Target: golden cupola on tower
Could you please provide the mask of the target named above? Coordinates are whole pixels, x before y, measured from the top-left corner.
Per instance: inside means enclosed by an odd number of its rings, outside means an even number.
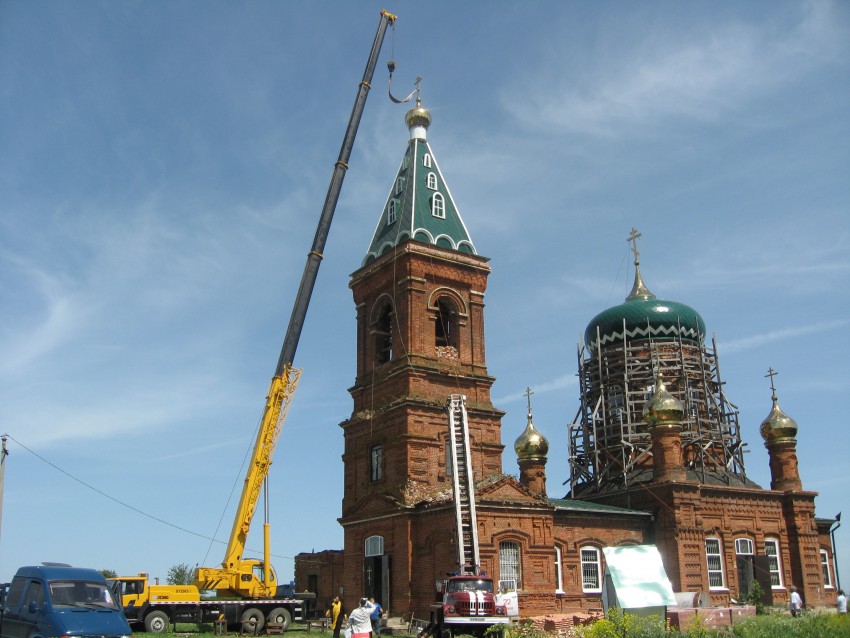
[[[774,393],[772,399],[772,407],[770,413],[761,424],[760,429],[760,433],[766,445],[777,443],[789,442],[796,441],[796,436],[798,429],[796,421],[785,413],[779,406],[776,394]]]
[[[526,428],[520,436],[515,440],[514,447],[518,460],[546,460],[548,452],[549,446],[548,440],[533,426],[531,409],[529,409]]]
[[[650,399],[645,405],[642,413],[645,421],[652,427],[676,425],[681,425],[685,412],[682,403],[668,392],[664,383],[661,373],[658,373],[656,377],[656,387]]]

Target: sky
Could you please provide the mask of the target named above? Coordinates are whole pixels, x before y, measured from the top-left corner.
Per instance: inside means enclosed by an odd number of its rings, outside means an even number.
[[[433,116],[427,138],[478,251],[492,267],[485,299],[487,363],[495,406],[507,412],[502,422],[505,473],[518,474],[512,445],[526,425],[525,387],[531,387],[535,426],[549,439],[548,495],[561,498],[568,491],[568,427],[578,411],[577,345],[590,319],[627,296],[634,278],[627,236],[637,228],[643,278],[655,295],[697,308],[717,343],[726,395],[739,408],[748,477],[769,488],[768,456],[757,429],[772,407],[768,369],[773,367],[780,407],[798,422],[799,468],[805,489],[817,492],[816,516],[848,518],[836,534],[840,574],[850,586],[850,513],[846,403],[850,392],[850,5],[842,2],[519,2],[171,1],[64,2],[0,0],[0,431],[9,434],[0,540],[0,581],[9,580],[19,565],[52,561],[162,578],[176,564],[215,566],[221,561],[253,440],[313,235],[382,8],[399,16],[384,42],[295,360],[303,375],[274,457],[269,484],[272,555],[281,581],[291,580],[296,553],[342,548],[342,421],[351,415],[355,365],[355,308],[347,282],[362,261],[407,144],[406,107],[389,101],[386,62],[396,60],[392,92],[406,96],[422,76],[422,100]],[[253,556],[262,551],[260,507],[248,544]]]

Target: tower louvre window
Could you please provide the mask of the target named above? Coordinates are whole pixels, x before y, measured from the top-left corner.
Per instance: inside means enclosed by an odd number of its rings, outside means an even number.
[[[395,193],[398,194],[404,189],[405,182],[405,178],[401,176],[397,178],[395,188]]]
[[[435,339],[435,346],[439,348],[444,347],[451,347],[457,349],[458,345],[457,335],[458,313],[454,301],[446,296],[438,300],[436,306]]]
[[[445,218],[445,201],[443,195],[440,193],[435,193],[432,198],[432,216],[443,219]]]
[[[375,352],[375,362],[378,364],[386,363],[392,360],[393,351],[392,330],[393,309],[391,304],[387,302],[381,308],[377,314],[377,318],[372,327],[372,334],[374,338]]]
[[[435,173],[429,172],[426,179],[426,185],[429,189],[433,190],[437,190],[437,178]]]
[[[581,564],[582,586],[582,591],[586,593],[596,593],[601,592],[601,567],[600,552],[598,548],[591,546],[586,546],[581,548],[580,552]]]
[[[432,160],[431,155],[426,153],[423,157],[423,166],[427,168],[431,168],[432,166]]]
[[[374,445],[370,451],[370,481],[379,481],[382,477],[383,454],[381,445]]]
[[[393,224],[397,220],[399,203],[397,199],[391,199],[388,205],[387,212],[387,224]]]

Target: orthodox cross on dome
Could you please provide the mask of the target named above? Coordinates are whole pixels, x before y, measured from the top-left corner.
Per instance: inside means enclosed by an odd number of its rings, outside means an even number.
[[[634,228],[632,228],[631,233],[627,239],[627,242],[632,242],[632,250],[634,254],[634,261],[635,265],[639,265],[639,252],[637,248],[637,239],[643,235]]]
[[[656,298],[655,296],[646,286],[642,279],[639,264],[639,252],[637,246],[637,239],[642,236],[635,228],[632,228],[631,233],[627,239],[627,241],[632,243],[632,250],[634,254],[635,276],[634,284],[632,290],[626,299],[628,301],[639,298],[644,300]]]
[[[531,405],[531,397],[534,393],[528,386],[524,395],[527,399],[528,405],[528,413],[530,416],[532,412]]]
[[[764,376],[770,378],[770,384],[772,392],[772,397],[775,401],[777,397],[776,394],[776,390],[773,377],[779,373],[770,367],[769,368],[768,373]]]

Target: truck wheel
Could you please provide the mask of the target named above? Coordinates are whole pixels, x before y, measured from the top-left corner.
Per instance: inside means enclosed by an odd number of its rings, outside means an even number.
[[[273,624],[281,626],[283,630],[288,629],[291,623],[292,618],[289,610],[282,607],[276,607],[271,610],[268,615],[266,620],[267,624]]]
[[[145,630],[151,633],[165,633],[168,629],[170,624],[170,620],[167,614],[162,611],[157,610],[151,612],[145,616],[144,622]]]
[[[264,616],[260,610],[255,608],[248,608],[241,614],[241,620],[243,632],[256,635],[258,633],[264,628]]]

